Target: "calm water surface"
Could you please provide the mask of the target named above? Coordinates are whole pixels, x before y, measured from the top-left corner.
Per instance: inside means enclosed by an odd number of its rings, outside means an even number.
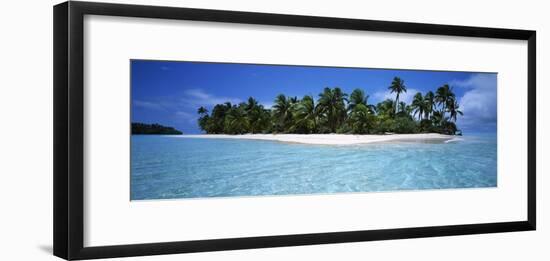
[[[456,188],[496,187],[497,182],[497,149],[496,134],[463,136],[460,141],[445,143],[401,142],[345,146],[290,144],[272,141],[184,138],[173,136],[157,136],[135,135],[131,137],[131,200],[242,196],[332,193],[387,191]]]

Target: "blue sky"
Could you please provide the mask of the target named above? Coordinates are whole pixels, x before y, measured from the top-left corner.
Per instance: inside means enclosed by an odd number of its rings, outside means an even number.
[[[186,133],[200,133],[197,123],[197,110],[201,105],[211,110],[214,105],[228,101],[234,103],[244,101],[251,96],[267,107],[271,107],[276,96],[281,93],[290,96],[312,95],[316,99],[324,87],[339,87],[349,94],[356,88],[362,88],[369,96],[369,103],[375,104],[387,98],[395,99],[395,95],[389,93],[387,88],[395,76],[402,78],[407,86],[407,93],[401,94],[400,100],[410,103],[416,91],[424,94],[430,90],[435,91],[440,86],[447,83],[453,87],[464,115],[457,122],[458,127],[468,132],[496,132],[497,110],[497,73],[450,72],[378,69],[263,65],[216,63],[131,60],[131,68],[132,122],[156,123],[174,127]]]

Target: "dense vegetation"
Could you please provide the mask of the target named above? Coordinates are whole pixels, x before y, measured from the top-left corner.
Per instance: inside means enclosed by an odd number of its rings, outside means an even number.
[[[445,134],[454,134],[458,132],[456,122],[458,115],[462,115],[452,87],[445,83],[434,92],[430,91],[424,95],[419,92],[415,94],[412,103],[408,104],[399,100],[400,94],[406,93],[407,89],[402,79],[395,77],[388,88],[391,93],[395,93],[395,100],[387,99],[375,105],[367,103],[369,96],[362,89],[356,89],[349,95],[345,93],[339,88],[325,88],[316,100],[311,96],[307,95],[300,99],[279,94],[275,99],[273,107],[269,109],[264,108],[258,101],[251,97],[245,102],[236,105],[229,102],[215,105],[210,114],[204,106],[198,109],[199,118],[198,123],[201,129],[209,134],[279,133],[298,133],[303,134],[324,133],[382,134],[387,132],[400,133],[422,133],[433,132]]]
[[[182,132],[177,130],[172,127],[163,126],[158,124],[152,124],[136,123],[132,123],[131,126],[132,131],[131,129],[132,134],[152,134],[173,135],[178,135],[182,134]]]

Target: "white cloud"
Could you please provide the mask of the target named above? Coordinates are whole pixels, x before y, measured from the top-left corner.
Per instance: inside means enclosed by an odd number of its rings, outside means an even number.
[[[196,118],[196,116],[195,115],[188,112],[182,111],[178,111],[177,110],[176,115],[185,119],[192,118]]]
[[[135,106],[144,108],[149,109],[158,110],[163,109],[163,106],[161,104],[148,101],[136,100],[133,101],[133,102]]]
[[[265,109],[271,109],[273,106],[275,104],[271,101],[263,101],[259,102],[259,103],[264,106]]]
[[[487,129],[496,127],[497,115],[497,74],[476,74],[465,80],[459,81],[451,81],[449,85],[467,89],[463,96],[458,98],[459,104],[464,116],[458,118],[458,125],[466,128]]]
[[[231,102],[232,104],[236,104],[241,102],[241,100],[237,98],[226,97],[222,97],[213,95],[206,92],[201,89],[189,89],[184,92],[185,96],[181,100],[186,104],[194,107],[203,106],[212,106],[217,104],[221,104],[227,102]]]
[[[203,106],[211,110],[212,107],[218,104],[229,102],[233,104],[237,104],[243,101],[237,98],[218,96],[208,93],[201,89],[198,88],[194,89],[189,89],[185,91],[176,106],[180,109],[176,112],[176,116],[182,119],[187,121],[192,124],[196,123],[198,118],[197,109],[202,106]]]
[[[178,111],[174,114],[176,114],[176,116],[182,120],[189,122],[191,124],[193,124],[197,122],[198,118],[199,118],[197,114],[192,113],[184,111]]]
[[[138,107],[151,110],[159,110],[164,111],[176,119],[190,122],[191,123],[195,123],[198,118],[197,109],[202,106],[206,107],[210,109],[213,105],[229,102],[233,104],[237,104],[241,102],[241,100],[236,98],[215,96],[206,92],[201,89],[187,89],[181,96],[169,97],[157,97],[149,101],[141,100],[134,100],[133,104]]]
[[[464,88],[481,89],[495,91],[496,89],[496,74],[488,73],[478,73],[480,74],[475,74],[468,78],[464,80],[454,80],[448,83],[450,86]]]

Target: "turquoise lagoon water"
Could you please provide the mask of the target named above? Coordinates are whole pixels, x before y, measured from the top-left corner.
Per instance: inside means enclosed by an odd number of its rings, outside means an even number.
[[[461,136],[459,141],[444,143],[403,142],[342,146],[292,144],[273,141],[185,138],[173,136],[157,136],[135,135],[131,137],[131,200],[244,196],[281,195],[390,191],[434,189],[495,187],[497,183],[497,149],[496,134],[484,135]]]

